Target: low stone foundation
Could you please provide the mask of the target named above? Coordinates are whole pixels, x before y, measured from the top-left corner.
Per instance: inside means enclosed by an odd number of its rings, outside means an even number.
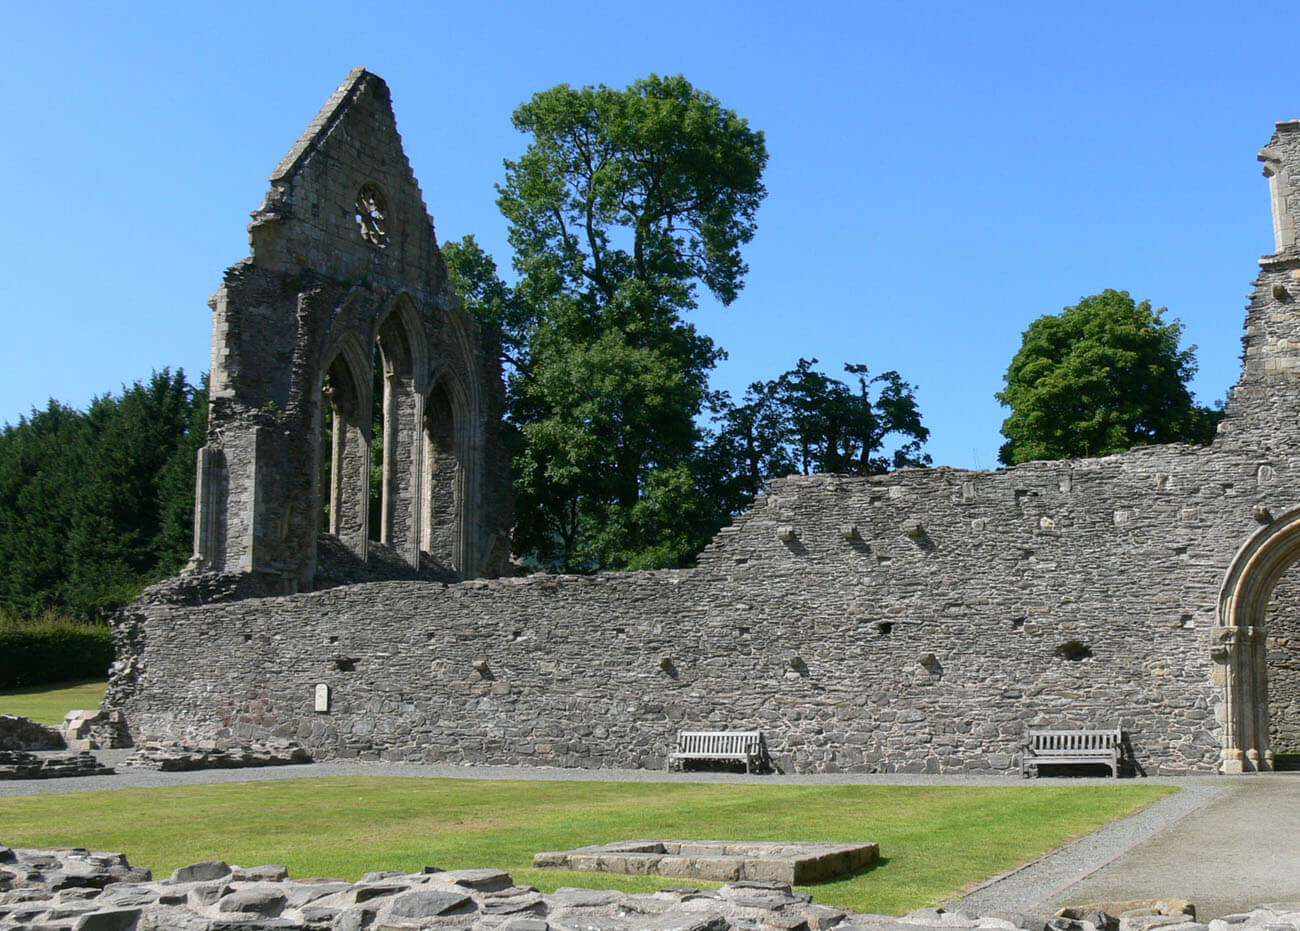
[[[819,882],[859,871],[876,863],[879,858],[878,844],[796,843],[768,843],[725,841],[626,841],[559,852],[541,852],[534,856],[533,867],[643,875],[647,874],[728,882],[744,880],[773,881],[797,884]]]
[[[531,886],[516,886],[507,872],[491,869],[369,872],[359,883],[330,879],[289,880],[286,868],[278,865],[244,868],[210,860],[179,868],[167,879],[154,881],[149,870],[130,866],[124,855],[69,847],[14,850],[0,845],[0,929],[35,928],[99,931],[216,931],[220,929],[377,929],[401,931],[436,928],[458,931],[653,931],[753,931],[770,928],[797,931],[924,931],[975,929],[991,931],[1260,931],[1300,931],[1300,909],[1289,905],[1263,906],[1248,912],[1198,924],[1191,906],[1171,909],[1156,903],[1115,916],[1098,908],[1068,909],[1051,918],[1004,912],[982,917],[939,909],[921,909],[901,917],[855,913],[814,903],[811,897],[779,882],[740,881],[713,891],[677,888],[644,895],[566,887],[544,895]]]
[[[249,746],[224,748],[187,746],[161,742],[145,744],[122,765],[172,772],[208,769],[224,769],[303,764],[312,762],[312,758],[301,746],[288,742],[271,742]]]
[[[115,774],[113,768],[101,764],[91,752],[70,752],[34,753],[22,751],[0,751],[0,780],[18,780],[74,777]]]
[[[0,718],[0,751],[60,750],[65,748],[64,740],[56,729],[40,724],[22,716],[3,714]]]

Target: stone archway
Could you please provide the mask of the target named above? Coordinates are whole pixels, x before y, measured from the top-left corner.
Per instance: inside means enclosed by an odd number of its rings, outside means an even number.
[[[421,537],[420,508],[424,470],[422,463],[424,448],[421,438],[428,365],[424,334],[409,296],[403,295],[388,305],[378,325],[376,337],[382,374],[382,395],[375,399],[382,407],[382,456],[380,522],[378,540],[389,545],[412,566],[418,568],[424,543]]]
[[[337,537],[343,546],[363,562],[368,556],[368,498],[370,463],[370,424],[371,390],[365,351],[355,339],[347,339],[332,355],[330,363],[324,366],[318,379],[320,400],[313,440],[315,462],[329,462],[327,485],[321,490],[328,515],[327,531]],[[320,426],[327,405],[332,413],[328,449],[320,448],[322,440]]]
[[[1269,742],[1266,618],[1273,590],[1286,571],[1300,559],[1300,508],[1295,508],[1275,518],[1261,510],[1259,517],[1269,523],[1250,537],[1233,558],[1219,593],[1216,624],[1211,634],[1214,685],[1221,695],[1219,717],[1222,729],[1222,772],[1231,773],[1273,770],[1274,755]]]

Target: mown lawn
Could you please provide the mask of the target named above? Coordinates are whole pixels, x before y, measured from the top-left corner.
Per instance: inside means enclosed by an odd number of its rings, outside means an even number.
[[[107,684],[103,679],[78,682],[52,684],[47,686],[30,686],[20,690],[0,691],[0,714],[11,714],[25,717],[42,724],[55,725],[61,722],[68,711],[76,709],[92,709],[98,707],[104,696]]]
[[[881,844],[882,862],[874,869],[849,878],[805,888],[819,901],[861,911],[900,914],[957,894],[961,889],[1033,858],[1176,790],[1144,784],[1008,787],[719,785],[715,784],[455,780],[376,777],[336,778],[0,798],[0,842],[12,846],[75,845],[126,852],[132,862],[164,875],[179,865],[213,857],[241,864],[284,863],[295,877],[334,876],[355,880],[368,870],[494,866],[508,870],[517,882],[550,891],[563,884],[643,891],[683,884],[681,880],[531,869],[532,853],[635,838],[844,841],[871,840]]]

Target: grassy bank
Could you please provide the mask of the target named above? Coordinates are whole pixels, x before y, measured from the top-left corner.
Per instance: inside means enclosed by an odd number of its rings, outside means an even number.
[[[10,690],[0,690],[0,714],[11,714],[23,716],[42,724],[54,725],[60,723],[68,711],[76,709],[92,709],[98,707],[105,694],[106,682],[100,678],[76,682],[68,682]]]
[[[857,910],[900,914],[958,893],[962,888],[1031,859],[1174,791],[1169,787],[1137,784],[1067,787],[818,786],[451,780],[400,778],[334,778],[0,798],[0,843],[18,846],[69,844],[127,852],[132,862],[164,875],[179,865],[210,857],[243,864],[284,863],[294,876],[335,876],[354,880],[367,870],[494,866],[508,870],[518,883],[535,885],[547,892],[565,884],[644,891],[681,884],[677,880],[531,869],[532,853],[633,838],[878,841],[883,861],[868,873],[808,888],[819,901]]]

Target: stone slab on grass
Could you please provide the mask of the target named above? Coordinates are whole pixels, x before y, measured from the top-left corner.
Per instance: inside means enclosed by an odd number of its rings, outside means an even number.
[[[534,856],[533,867],[643,875],[649,874],[726,882],[753,880],[801,884],[819,882],[856,872],[872,865],[880,858],[877,843],[843,843],[639,840],[587,846],[567,851],[540,852]]]

